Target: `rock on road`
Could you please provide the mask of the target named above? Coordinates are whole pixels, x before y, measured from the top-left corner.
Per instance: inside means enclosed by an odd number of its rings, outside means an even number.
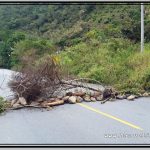
[[[113,102],[107,102],[104,104],[100,104],[100,102],[92,102],[82,103],[82,104],[91,108],[102,112],[101,114],[91,110],[84,107],[79,104],[68,104],[55,107],[49,111],[42,109],[29,109],[27,108],[18,110],[10,111],[0,115],[0,144],[150,144],[150,98],[140,98],[133,101],[124,100],[120,100]],[[106,113],[113,116],[137,126],[144,130],[137,129],[120,122],[112,118],[107,117],[102,113]]]

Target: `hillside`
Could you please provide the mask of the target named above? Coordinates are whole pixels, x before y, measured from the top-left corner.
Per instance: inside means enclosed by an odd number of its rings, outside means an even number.
[[[140,5],[108,5],[104,4],[90,5],[65,5],[62,4],[58,5],[1,5],[0,8],[0,20],[1,18],[0,27],[2,29],[15,31],[18,30],[29,32],[43,36],[47,38],[57,38],[57,35],[65,35],[70,28],[71,31],[71,28],[81,26],[84,28],[86,27],[91,29],[96,28],[99,30],[105,30],[110,33],[117,32],[117,34],[112,36],[119,37],[121,36],[130,38],[137,41],[140,39],[135,36],[139,34],[140,24]],[[107,31],[109,27],[110,31]]]
[[[90,5],[85,4],[83,5],[67,5],[61,4],[59,5],[0,5],[0,41],[1,39],[0,48],[0,67],[5,68],[18,69],[23,67],[28,63],[30,58],[34,57],[34,61],[29,62],[33,65],[46,55],[56,55],[56,51],[60,63],[64,69],[66,71],[75,76],[92,78],[101,82],[107,85],[111,85],[120,90],[129,90],[133,92],[136,92],[144,90],[150,90],[150,50],[149,52],[150,44],[149,45],[150,37],[150,29],[149,25],[150,19],[149,5],[145,6],[145,40],[146,44],[144,53],[140,55],[140,5],[114,5],[110,4],[108,5],[104,4]]]

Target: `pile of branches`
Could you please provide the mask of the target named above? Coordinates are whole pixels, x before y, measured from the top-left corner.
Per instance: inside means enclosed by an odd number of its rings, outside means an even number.
[[[66,76],[62,75],[63,73],[60,66],[54,58],[50,56],[46,56],[46,57],[37,63],[33,64],[32,62],[34,62],[32,59],[26,62],[24,67],[18,72],[13,74],[10,83],[9,81],[9,86],[12,91],[13,91],[15,95],[15,99],[20,100],[18,99],[23,99],[28,103],[26,104],[31,104],[33,100],[34,101],[37,101],[41,99],[46,101],[47,100],[51,98],[55,98],[61,100],[66,94],[68,92],[72,93],[73,88],[74,89],[79,90],[80,87],[82,89],[81,93],[86,92],[84,93],[88,93],[91,91],[99,92],[102,90],[97,88],[92,87],[88,84],[89,82],[96,83],[99,85],[103,85],[100,82],[86,78],[75,79],[71,80],[70,80],[69,76],[65,81]],[[109,93],[111,92],[107,92],[107,97]],[[105,94],[103,98],[106,98]]]
[[[111,87],[107,87],[98,81],[87,78],[73,79],[69,75],[65,75],[63,71],[55,58],[56,57],[46,56],[40,60],[36,61],[34,56],[22,60],[24,65],[19,72],[15,73],[12,76],[11,80],[9,84],[10,89],[15,93],[15,99],[11,103],[10,107],[16,108],[29,107],[35,107],[40,108],[38,107],[50,108],[48,107],[66,103],[70,103],[75,104],[73,103],[84,101],[88,102],[93,101],[101,101],[102,104],[108,101],[113,101],[116,99],[123,99],[134,100],[137,96],[129,94],[122,94],[117,91]],[[150,93],[144,93],[145,96],[149,96]],[[91,84],[95,82],[97,84]]]
[[[29,65],[23,68],[22,69],[19,73],[15,73],[12,77],[10,83],[9,81],[9,86],[11,89],[15,94],[16,98],[23,97],[28,101],[32,101],[37,99],[40,97],[49,97],[59,88],[60,84],[60,72],[59,67],[53,58],[49,56],[48,56],[37,65]]]

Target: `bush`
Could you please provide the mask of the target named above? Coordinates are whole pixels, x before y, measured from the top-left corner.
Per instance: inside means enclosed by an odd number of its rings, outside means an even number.
[[[21,41],[15,44],[14,49],[12,53],[11,60],[12,60],[11,64],[13,67],[13,69],[20,69],[29,63],[26,62],[28,61],[34,57],[34,60],[38,60],[39,59],[46,54],[50,54],[54,52],[55,51],[55,47],[52,43],[47,40],[43,39],[28,38],[26,39]],[[34,62],[31,63],[34,64]]]
[[[71,47],[66,49],[65,51],[60,54],[61,56],[61,64],[65,66],[68,70],[70,74],[76,75],[79,77],[85,77],[100,81],[101,82],[106,85],[111,85],[115,87],[117,89],[121,91],[127,91],[129,90],[134,93],[145,90],[150,90],[150,50],[149,52],[150,46],[148,45],[145,46],[145,51],[141,54],[137,44],[134,44],[128,40],[117,38],[119,39],[111,39],[107,40],[107,43],[100,43],[95,45],[92,41],[89,46],[89,42],[83,42]]]
[[[126,81],[127,86],[131,88],[131,89],[134,88],[134,90],[150,90],[150,77],[149,79],[150,73],[150,52],[148,51],[146,51],[142,53],[135,53],[127,59],[126,63],[128,70],[130,70],[128,78]]]

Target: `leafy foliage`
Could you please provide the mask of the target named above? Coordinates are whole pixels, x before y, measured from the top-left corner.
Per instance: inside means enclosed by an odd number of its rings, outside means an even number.
[[[13,48],[15,44],[19,41],[24,39],[25,37],[25,35],[19,32],[15,32],[14,34],[10,32],[5,32],[7,33],[2,32],[2,34],[0,36],[2,37],[1,40],[2,38],[0,45],[0,49],[1,63],[0,65],[5,68],[11,68],[11,53],[13,52]],[[10,35],[7,35],[8,34]]]
[[[86,43],[81,43],[72,47],[67,48],[64,52],[61,53],[62,66],[66,66],[66,68],[68,68],[70,74],[74,74],[80,77],[85,77],[94,79],[99,81],[107,85],[111,85],[115,87],[117,89],[123,91],[129,90],[133,92],[136,92],[146,90],[150,90],[150,63],[149,59],[150,55],[150,51],[148,50],[147,50],[142,54],[137,51],[139,51],[138,46],[127,40],[119,39],[111,39],[104,43],[97,44],[95,45],[92,41],[92,44]]]
[[[60,4],[58,5],[0,5],[0,51],[0,66],[4,68],[20,69],[25,68],[27,64],[33,66],[48,54],[53,55],[57,54],[61,58],[60,62],[64,70],[69,71],[70,74],[79,76],[80,77],[88,77],[113,86],[120,90],[131,90],[134,92],[140,90],[150,90],[150,68],[149,55],[150,29],[149,25],[150,21],[150,16],[149,5],[145,5],[145,35],[146,49],[143,54],[139,54],[140,42],[140,5],[112,4],[95,4],[91,5],[84,3],[84,5],[79,4],[71,5]]]
[[[33,64],[35,63],[33,62],[39,59],[46,54],[50,54],[55,51],[56,48],[55,47],[52,43],[47,40],[41,39],[36,39],[30,38],[32,39],[26,39],[19,42],[17,42],[17,43],[14,47],[14,51],[12,53],[12,66],[17,67],[24,67],[24,65],[28,64],[28,65],[35,65]],[[33,59],[34,61],[31,61],[29,60]],[[29,61],[30,63],[30,64],[27,62]]]

